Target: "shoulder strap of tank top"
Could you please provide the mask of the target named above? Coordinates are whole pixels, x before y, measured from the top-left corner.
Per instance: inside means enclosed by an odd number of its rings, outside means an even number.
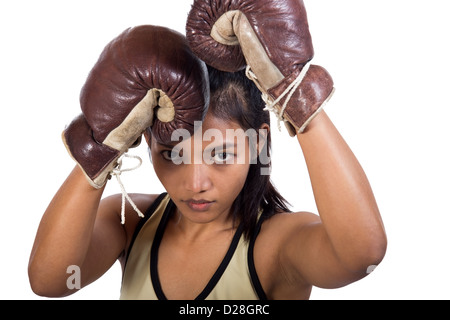
[[[127,255],[125,265],[128,260],[128,258],[136,238],[142,228],[158,207],[161,202],[165,197],[168,193],[161,193],[152,204],[146,211],[144,215],[144,218],[141,219],[137,225],[133,235]]]
[[[261,284],[258,276],[256,270],[254,262],[254,247],[256,239],[261,229],[261,226],[265,219],[265,215],[261,215],[257,223],[254,234],[251,240],[250,241],[248,251],[248,264],[251,280],[254,286],[256,292],[260,300],[267,300],[267,297]]]

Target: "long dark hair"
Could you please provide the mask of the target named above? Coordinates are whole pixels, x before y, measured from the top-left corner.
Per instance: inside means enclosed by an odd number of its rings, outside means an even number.
[[[246,77],[245,70],[233,73],[223,72],[208,66],[211,92],[211,98],[209,110],[215,117],[225,120],[230,120],[239,124],[244,130],[253,129],[257,132],[265,124],[271,125],[269,112],[263,110],[265,106],[260,93],[255,84]],[[257,156],[256,163],[251,163],[248,175],[243,188],[234,202],[231,211],[234,218],[243,224],[244,234],[248,240],[254,234],[259,213],[262,209],[262,218],[268,218],[280,212],[289,212],[287,201],[281,196],[271,182],[269,172],[271,165],[270,159],[271,145],[270,130],[266,138],[266,142],[262,151],[268,157],[269,161],[261,162],[261,158]]]

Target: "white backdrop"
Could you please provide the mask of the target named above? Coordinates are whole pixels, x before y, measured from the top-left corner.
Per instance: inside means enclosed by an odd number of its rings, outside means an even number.
[[[450,299],[449,247],[450,243],[450,181],[449,128],[450,104],[448,99],[450,63],[448,0],[388,0],[370,1],[348,0],[305,0],[316,53],[314,63],[325,66],[333,76],[338,91],[325,109],[361,162],[372,184],[387,230],[389,245],[385,260],[369,277],[344,288],[333,290],[314,289],[311,299]],[[61,131],[79,111],[78,95],[87,75],[105,45],[127,27],[144,24],[162,25],[183,32],[191,0],[135,0],[121,1],[113,0],[43,1],[19,0],[0,3],[0,66],[1,118],[0,135],[2,143],[1,170],[1,228],[0,299],[42,299],[32,293],[28,283],[27,268],[29,255],[40,218],[52,197],[74,165],[61,142]],[[316,211],[308,177],[298,143],[284,131],[273,133],[273,181],[296,210]],[[118,299],[121,279],[120,265],[116,264],[105,276],[69,299]],[[129,192],[159,193],[163,191],[147,159],[143,167],[124,176],[123,180]],[[117,183],[109,183],[105,195],[120,192]],[[134,153],[146,158],[146,148],[143,143]]]

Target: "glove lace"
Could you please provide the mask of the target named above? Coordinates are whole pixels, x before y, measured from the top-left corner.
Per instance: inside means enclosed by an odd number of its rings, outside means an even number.
[[[128,201],[139,216],[139,217],[143,218],[144,214],[139,210],[134,202],[128,194],[125,189],[120,177],[122,173],[135,170],[139,168],[142,164],[142,160],[140,157],[132,155],[124,154],[119,159],[117,163],[117,167],[112,170],[111,174],[115,176],[121,189],[122,194],[121,217],[121,223],[125,225],[125,209],[126,199]],[[129,158],[136,159],[140,162],[135,167],[124,169],[122,169],[123,158]]]
[[[309,69],[312,62],[308,62],[303,68],[299,75],[286,89],[274,102],[269,95],[265,92],[262,93],[262,98],[266,105],[263,111],[271,111],[276,115],[278,122],[277,121],[278,128],[281,132],[281,122],[285,122],[284,115],[285,110],[287,106],[293,95],[300,85],[301,84]],[[251,69],[249,64],[246,69],[246,74],[249,79],[257,83],[257,78]],[[276,106],[287,94],[287,97],[280,110]]]

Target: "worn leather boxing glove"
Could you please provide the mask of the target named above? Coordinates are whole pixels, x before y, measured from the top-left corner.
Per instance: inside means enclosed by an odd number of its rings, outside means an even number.
[[[223,71],[235,72],[247,66],[247,74],[261,90],[268,109],[276,113],[280,121],[284,121],[291,136],[298,132],[302,132],[331,96],[334,90],[332,78],[323,67],[308,64],[314,54],[304,3],[300,0],[195,0],[187,20],[187,37],[193,51],[208,64]]]
[[[209,101],[209,85],[206,65],[194,55],[190,49],[185,37],[179,33],[163,27],[151,26],[139,26],[126,30],[107,45],[89,75],[80,95],[82,114],[73,120],[63,133],[63,140],[70,154],[82,169],[92,186],[99,188],[105,184],[111,172],[117,165],[117,161],[129,148],[138,144],[144,131],[150,126],[154,137],[160,143],[170,144],[172,133],[177,129],[186,129],[193,134],[194,122],[203,120]]]

